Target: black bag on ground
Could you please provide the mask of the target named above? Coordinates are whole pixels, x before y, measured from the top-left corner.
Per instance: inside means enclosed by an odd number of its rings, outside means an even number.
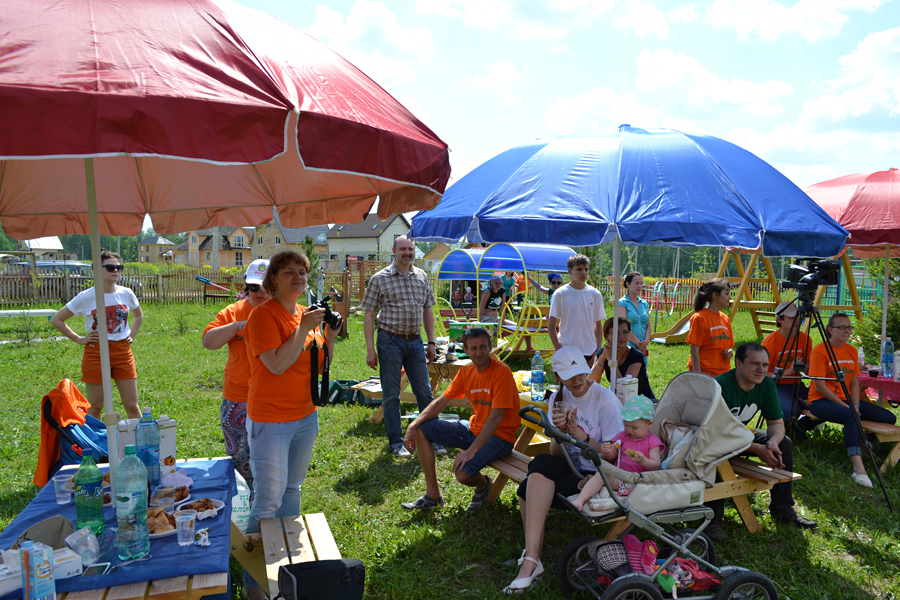
[[[283,565],[279,568],[278,579],[280,596],[285,600],[362,600],[364,592],[365,566],[359,559],[336,559]]]

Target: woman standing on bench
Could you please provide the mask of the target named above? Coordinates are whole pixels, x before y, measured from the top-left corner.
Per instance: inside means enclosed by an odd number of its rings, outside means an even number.
[[[586,476],[596,472],[594,465],[582,456],[577,448],[563,448],[553,439],[550,454],[539,454],[529,463],[528,474],[517,489],[525,533],[525,548],[519,561],[520,569],[517,578],[503,591],[508,594],[519,594],[531,588],[544,571],[540,558],[543,544],[545,521],[551,507],[561,509],[568,508],[555,495],[570,496],[579,492],[578,483]],[[604,441],[610,441],[624,429],[621,415],[622,405],[612,392],[587,378],[591,371],[579,347],[564,346],[553,354],[552,367],[555,375],[562,385],[550,398],[549,405],[554,426],[578,440],[587,441],[599,452]],[[582,473],[574,474],[563,453],[568,453],[573,463]]]
[[[837,367],[844,372],[846,386],[850,394],[850,399],[845,398],[840,382],[815,379],[810,386],[808,396],[809,410],[816,418],[842,425],[845,444],[853,469],[852,480],[864,487],[872,488],[873,484],[866,471],[861,454],[861,435],[850,411],[855,410],[863,420],[894,424],[897,418],[890,411],[869,402],[860,402],[859,368],[857,350],[848,343],[852,333],[853,327],[848,315],[838,312],[830,317],[826,330],[838,363]],[[813,348],[810,354],[809,376],[834,378],[836,371],[828,356],[827,347],[822,343]]]
[[[318,377],[324,366],[324,348],[332,356],[338,331],[323,323],[324,308],[308,309],[296,302],[307,290],[309,261],[303,253],[285,251],[274,254],[261,284],[272,298],[252,311],[244,327],[250,367],[246,425],[249,439],[251,468],[255,481],[255,496],[249,518],[247,533],[258,533],[260,519],[299,515],[301,507],[301,486],[307,473],[318,428],[317,412],[311,398],[312,386],[318,385]],[[244,582],[252,600],[263,597],[257,583],[245,573]]]

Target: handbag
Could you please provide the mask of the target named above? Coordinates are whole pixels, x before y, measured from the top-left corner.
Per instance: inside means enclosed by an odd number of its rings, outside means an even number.
[[[359,559],[336,559],[300,563],[280,566],[278,574],[279,595],[285,600],[362,600],[364,592],[365,568]]]

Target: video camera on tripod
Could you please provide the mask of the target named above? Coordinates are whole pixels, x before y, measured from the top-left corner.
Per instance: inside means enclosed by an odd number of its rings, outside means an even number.
[[[837,285],[839,280],[839,272],[841,268],[841,261],[836,259],[801,259],[807,261],[807,266],[793,264],[789,266],[788,277],[787,281],[781,281],[780,286],[784,289],[796,289],[801,301],[812,301],[812,295],[819,286],[826,285]]]

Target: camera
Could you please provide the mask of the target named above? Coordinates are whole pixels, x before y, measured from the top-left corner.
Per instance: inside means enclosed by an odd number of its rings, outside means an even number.
[[[343,317],[338,313],[332,311],[329,305],[329,300],[327,297],[323,297],[320,301],[312,304],[309,308],[313,310],[321,308],[325,310],[323,321],[329,325],[333,330],[340,331],[343,319]]]
[[[838,283],[841,261],[836,259],[807,259],[807,266],[795,264],[789,266],[788,280],[779,282],[782,288],[798,290],[800,296],[810,295],[820,286],[834,285]]]

